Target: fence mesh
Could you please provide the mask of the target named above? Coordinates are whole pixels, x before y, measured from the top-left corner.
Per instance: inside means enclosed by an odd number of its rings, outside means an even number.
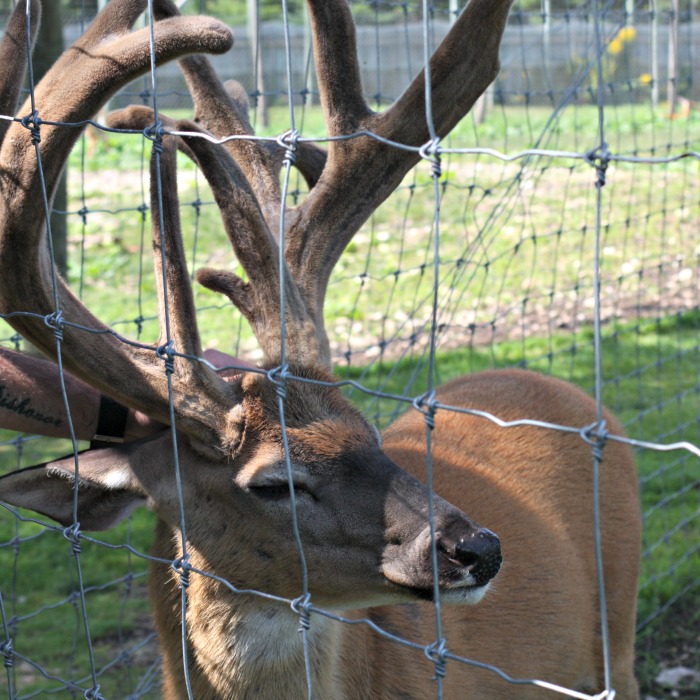
[[[501,75],[469,116],[420,163],[356,236],[335,270],[325,308],[334,361],[349,397],[381,428],[436,385],[460,374],[492,367],[524,366],[565,378],[591,392],[620,417],[636,450],[644,515],[644,544],[639,614],[640,637],[670,614],[678,626],[698,619],[700,524],[699,418],[700,414],[700,179],[699,175],[700,113],[697,73],[700,26],[697,3],[683,0],[669,3],[516,2],[503,43]],[[145,590],[152,519],[144,512],[99,539],[3,508],[0,512],[0,612],[8,698],[25,698],[68,691],[93,697],[157,697],[160,693],[159,657]],[[149,224],[148,164],[151,144],[141,135],[107,132],[91,125],[70,159],[68,210],[53,213],[68,222],[69,281],[90,309],[119,333],[149,344],[158,337],[155,287],[146,261]],[[324,139],[303,14],[285,4],[255,27],[259,45],[239,28],[235,50],[214,62],[222,78],[237,77],[249,91],[257,132],[274,138],[295,127],[302,138]],[[453,5],[372,2],[354,4],[365,90],[379,109],[399,95],[422,65],[425,36],[434,48],[455,17]],[[230,266],[230,246],[217,221],[217,209],[201,176],[184,159],[178,168],[183,228],[191,268]],[[217,296],[195,291],[203,344],[256,361],[260,353],[248,328]],[[184,115],[192,106],[175,67],[165,66],[121,92],[111,105],[139,102]],[[1,431],[0,463],[3,473],[70,452],[70,443]],[[64,11],[66,38],[77,36],[95,12],[75,3]],[[290,203],[306,196],[304,181],[289,169],[282,172]],[[233,12],[227,3],[184,2],[183,12]],[[3,346],[27,349],[4,321],[0,335]],[[655,663],[698,661],[651,648]],[[299,615],[330,613],[316,610],[300,590]],[[437,647],[419,647],[444,662]],[[185,558],[180,564],[182,576],[193,575]],[[223,16],[234,25],[246,16]]]

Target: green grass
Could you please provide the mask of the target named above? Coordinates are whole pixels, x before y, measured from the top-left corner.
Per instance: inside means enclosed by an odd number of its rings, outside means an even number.
[[[568,379],[590,391],[594,383],[590,297],[595,223],[595,172],[582,162],[533,158],[508,165],[481,155],[444,155],[440,237],[439,343],[434,375],[438,383],[478,369],[521,364]],[[603,363],[604,401],[621,417],[631,437],[662,442],[686,440],[699,444],[700,318],[688,310],[697,305],[698,241],[697,163],[688,160],[661,166],[610,165],[602,195]],[[418,396],[427,388],[426,338],[432,312],[434,212],[430,169],[422,164],[354,239],[337,268],[328,295],[326,315],[340,375],[385,394]],[[125,335],[153,343],[157,337],[155,287],[150,267],[149,217],[138,209],[149,199],[141,136],[107,135],[86,160],[82,176],[80,148],[71,156],[70,281],[96,315]],[[0,583],[6,618],[19,617],[14,648],[46,671],[91,687],[88,652],[77,591],[77,563],[63,534],[0,512],[0,543],[21,543],[0,548]],[[700,539],[698,459],[686,453],[639,450],[638,461],[645,518],[645,556],[639,608],[641,621],[671,602],[678,592],[698,581],[697,544]],[[80,559],[87,589],[87,612],[97,668],[103,668],[143,636],[149,608],[145,592],[146,561],[127,550],[84,540]],[[549,108],[510,109],[495,108],[485,125],[465,120],[445,146],[483,146],[511,152],[533,146],[546,130],[541,147],[584,151],[596,145],[597,113],[592,107],[567,110],[551,125]],[[191,265],[239,269],[206,187],[184,157],[180,163],[183,234]],[[663,155],[700,140],[700,120],[696,114],[686,123],[671,122],[645,108],[620,106],[606,112],[612,152]],[[255,359],[255,341],[226,300],[198,288],[196,295],[204,344]],[[140,651],[100,676],[104,697],[124,697],[129,667],[135,683],[153,660],[152,652]],[[132,521],[99,539],[109,544],[129,542],[140,554],[148,551],[153,519],[143,510]],[[348,388],[348,395],[377,423],[384,426],[405,404]],[[64,441],[29,441],[22,445],[21,466],[70,451]],[[20,661],[14,674],[24,693],[42,687],[61,687]],[[324,135],[318,108],[295,115],[303,136]],[[4,471],[20,466],[15,445],[0,446],[0,465]],[[288,129],[288,112],[273,107],[268,135]],[[668,657],[652,649],[652,665]],[[0,444],[13,437],[0,431]],[[12,335],[0,326],[0,339]],[[75,213],[86,206],[86,218]],[[683,606],[697,588],[679,602]]]
[[[0,518],[0,543],[41,533],[40,537],[23,542],[10,568],[18,588],[5,581],[1,584],[5,599],[15,601],[13,613],[20,616],[45,611],[20,623],[15,648],[43,668],[65,677],[68,658],[75,657],[76,678],[88,677],[87,658],[81,611],[70,603],[49,607],[67,599],[76,589],[76,563],[69,544],[60,532],[44,529],[32,523],[17,523],[9,516]],[[695,390],[682,400],[674,400],[681,389],[694,387],[698,351],[697,316],[688,315],[674,324],[651,324],[630,334],[628,327],[618,327],[618,336],[632,335],[641,352],[631,352],[624,341],[608,339],[604,344],[604,374],[610,377],[613,367],[621,375],[632,375],[632,379],[607,383],[603,391],[607,402],[616,406],[632,437],[649,439],[648,426],[636,418],[642,410],[653,410],[660,400],[670,400],[674,409],[663,412],[655,429],[668,434],[681,422],[690,422],[682,437],[700,444],[700,394]],[[678,588],[698,581],[697,561],[686,556],[689,544],[700,542],[700,500],[697,488],[669,500],[689,481],[692,458],[666,455],[644,450],[638,456],[645,520],[645,542],[647,549],[639,607],[641,619],[673,598]],[[93,542],[83,542],[81,560],[87,588],[119,580],[131,571],[138,577],[127,586],[123,581],[87,595],[87,609],[98,668],[120,653],[119,635],[128,647],[143,629],[148,607],[144,591],[145,562],[123,549],[112,549]],[[364,386],[392,394],[420,394],[427,384],[427,363],[408,362],[376,364],[369,370],[354,367],[340,373],[342,378],[361,380]],[[491,349],[464,349],[440,353],[436,359],[436,378],[442,383],[462,373],[492,366],[510,366],[523,350],[521,343],[505,342]],[[571,375],[571,338],[561,335],[546,343],[539,338],[526,342],[525,356],[543,357],[530,363],[531,367],[563,376]],[[143,511],[129,524],[100,537],[101,541],[114,544],[127,542],[144,554],[148,549],[153,517]],[[592,346],[586,333],[576,348],[574,380],[589,391],[594,383]],[[366,412],[386,422],[396,407],[396,402],[349,389],[350,397]],[[653,370],[654,378],[633,376],[640,365],[655,366],[659,345],[666,345],[663,352],[684,354],[681,366]],[[122,672],[116,670],[100,679],[104,689],[114,688]],[[668,536],[669,524],[685,520],[689,520],[680,533]],[[544,351],[553,345],[561,350],[551,362]],[[662,511],[655,511],[660,500],[667,497]],[[688,387],[678,386],[679,376]]]

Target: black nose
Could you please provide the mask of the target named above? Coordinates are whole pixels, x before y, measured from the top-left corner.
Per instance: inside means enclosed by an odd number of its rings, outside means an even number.
[[[470,530],[467,534],[463,534],[457,538],[446,535],[439,536],[438,547],[441,552],[450,562],[454,566],[468,567],[476,585],[486,585],[498,572],[502,562],[502,557],[499,538],[494,533],[487,529],[478,527]]]

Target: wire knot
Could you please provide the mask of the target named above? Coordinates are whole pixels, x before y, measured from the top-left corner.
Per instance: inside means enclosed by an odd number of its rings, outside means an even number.
[[[59,310],[47,315],[43,319],[46,326],[52,329],[57,340],[61,342],[63,338],[64,323],[62,310]]]
[[[168,342],[156,348],[156,353],[158,357],[164,361],[166,374],[174,374],[174,354],[175,352],[173,339],[168,341]]]
[[[9,669],[13,667],[14,663],[14,655],[13,642],[11,638],[9,638],[4,642],[0,644],[0,654],[2,654],[4,661],[4,666]]]
[[[423,414],[426,425],[427,425],[431,431],[435,426],[435,416],[438,406],[438,402],[436,398],[435,390],[417,397],[412,402],[414,408]]]
[[[615,700],[616,696],[616,690],[612,689],[608,690],[607,689],[594,696],[593,695],[593,700]]]
[[[82,534],[79,523],[75,522],[63,530],[63,537],[71,543],[71,549],[74,556],[80,555],[81,551],[81,545],[80,541]]]
[[[286,399],[286,392],[287,382],[290,376],[289,365],[285,364],[271,369],[267,373],[267,378],[275,387],[278,397],[283,400]]]
[[[37,110],[33,111],[19,120],[21,124],[30,131],[33,144],[39,144],[41,140],[40,127],[42,123]]]
[[[187,589],[190,584],[190,574],[192,570],[192,567],[189,561],[189,555],[185,555],[177,559],[172,564],[172,568],[180,576],[180,589]]]
[[[84,696],[86,700],[104,700],[104,698],[101,694],[101,687],[98,683],[96,686],[92,688],[85,691]]]
[[[606,174],[607,168],[611,160],[611,155],[605,142],[601,146],[591,150],[586,153],[584,158],[585,162],[595,168],[597,175],[596,186],[600,188],[606,185]]]
[[[440,156],[441,150],[440,145],[440,138],[436,137],[435,139],[432,139],[419,148],[419,153],[420,157],[430,162],[434,178],[440,178],[442,173],[441,168],[441,160]]]
[[[447,648],[445,640],[441,639],[424,648],[424,655],[434,664],[435,672],[434,680],[445,678],[447,657]]]
[[[162,143],[165,132],[162,121],[158,120],[154,124],[144,129],[143,132],[144,137],[153,142],[153,150],[160,154],[163,150],[163,145]]]
[[[594,458],[599,462],[603,462],[603,451],[610,434],[607,428],[605,419],[600,422],[596,422],[581,429],[580,436],[587,444],[591,445]]]
[[[291,607],[294,612],[299,615],[300,625],[299,632],[310,630],[311,600],[310,592],[309,594],[308,592],[295,599],[291,603]]]
[[[291,129],[277,137],[276,141],[279,146],[285,150],[283,161],[286,164],[295,165],[297,158],[297,154],[299,135],[298,129]]]

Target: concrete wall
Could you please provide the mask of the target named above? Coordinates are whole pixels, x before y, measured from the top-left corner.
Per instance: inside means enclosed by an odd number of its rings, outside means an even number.
[[[548,36],[542,25],[522,24],[516,20],[508,26],[502,46],[502,72],[495,85],[495,98],[510,103],[557,104],[575,90],[573,98],[581,103],[594,100],[595,72],[595,32],[592,18],[554,17]],[[372,103],[391,101],[405,89],[410,79],[423,65],[423,28],[421,23],[404,25],[358,27],[358,46],[365,90]],[[644,82],[657,71],[660,100],[666,99],[669,53],[669,25],[660,21],[657,27],[657,70],[652,63],[652,27],[648,19],[635,24],[635,38],[613,44],[613,49],[622,48],[617,54],[606,51],[603,58],[603,81],[606,86],[606,100],[618,102],[649,100],[652,87]],[[266,24],[261,29],[265,92],[269,92],[275,100],[286,100],[286,55],[283,24]],[[691,99],[700,99],[700,21],[681,23],[679,33],[679,94]],[[251,49],[244,28],[234,28],[236,39],[234,47],[227,55],[212,59],[223,79],[236,78],[252,93],[255,87]],[[171,63],[158,71],[158,86],[161,106],[171,108],[189,105],[186,90],[175,65]],[[291,27],[293,92],[299,95],[304,91],[308,56],[305,51],[304,27],[296,25]],[[116,102],[148,100],[150,81],[149,77],[128,88],[129,95]],[[603,24],[602,35],[608,42],[615,37],[620,24]],[[433,26],[434,42],[438,41],[449,28],[446,21]],[[79,33],[79,27],[68,25],[66,29],[67,44]]]

